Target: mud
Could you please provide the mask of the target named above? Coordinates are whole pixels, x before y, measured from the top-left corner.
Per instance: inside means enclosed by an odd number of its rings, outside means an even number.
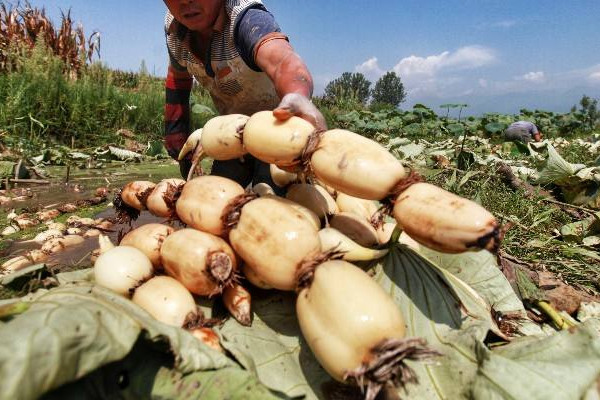
[[[166,178],[180,177],[178,164],[164,163],[151,163],[131,164],[106,167],[102,169],[76,170],[69,173],[69,181],[65,183],[66,167],[49,167],[47,171],[51,183],[39,185],[33,184],[16,184],[11,188],[19,191],[24,188],[30,188],[32,196],[22,201],[13,201],[0,207],[6,210],[15,209],[31,209],[50,208],[54,205],[86,199],[94,196],[97,188],[102,187],[106,188],[113,192],[128,182],[135,180],[148,180],[156,182]]]
[[[65,184],[62,177],[67,169],[61,168],[52,168],[48,171],[53,177],[50,185],[26,185],[34,195],[26,201],[14,202],[2,207],[7,212],[12,209],[21,210],[25,209],[34,210],[52,207],[64,203],[87,199],[95,195],[97,188],[102,187],[108,188],[112,192],[133,180],[148,180],[157,182],[164,178],[179,177],[178,165],[152,164],[137,164],[107,168],[100,170],[87,170],[71,173],[69,183]],[[98,248],[98,236],[88,238],[80,245],[70,247],[50,256],[46,262],[47,266],[61,266],[60,270],[69,270],[93,265],[90,258],[93,251]],[[133,228],[149,223],[166,223],[168,219],[155,217],[145,210],[137,220],[133,221],[129,224],[115,224],[105,233],[116,246],[120,239]],[[14,241],[4,252],[3,256],[9,258],[24,254],[28,251],[41,248],[41,244],[28,240],[23,241]],[[115,211],[111,206],[93,218],[111,219],[115,217]],[[26,187],[19,184],[19,188]],[[76,210],[73,214],[78,215]]]

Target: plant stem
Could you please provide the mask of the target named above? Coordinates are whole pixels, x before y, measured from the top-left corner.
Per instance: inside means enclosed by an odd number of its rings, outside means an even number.
[[[17,315],[21,314],[29,309],[31,304],[27,302],[17,302],[0,307],[0,320],[8,318]]]
[[[391,245],[392,245],[398,242],[399,239],[402,232],[402,229],[397,225],[395,226],[390,239],[388,243]]]
[[[549,317],[557,328],[561,330],[565,330],[575,326],[574,324],[567,320],[562,318],[558,312],[554,308],[552,305],[545,301],[536,301],[534,304],[540,311]]]

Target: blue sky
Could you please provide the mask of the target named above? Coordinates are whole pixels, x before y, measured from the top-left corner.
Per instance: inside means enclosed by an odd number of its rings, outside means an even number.
[[[407,109],[417,102],[422,102],[435,109],[445,102],[463,102],[469,104],[470,113],[478,114],[489,111],[515,113],[522,107],[566,111],[585,94],[600,99],[600,0],[559,1],[533,0],[436,0],[432,1],[394,0],[365,1],[263,0],[308,66],[315,80],[315,93],[320,94],[327,83],[346,71],[361,72],[374,83],[384,72],[392,70],[399,74],[409,94],[407,101],[400,106]],[[60,9],[72,9],[73,20],[82,22],[88,34],[97,29],[102,35],[101,59],[111,67],[137,71],[143,59],[151,72],[161,76],[165,73],[167,60],[162,29],[165,7],[163,1],[145,0],[31,0],[33,5],[45,8],[54,21],[58,19]]]

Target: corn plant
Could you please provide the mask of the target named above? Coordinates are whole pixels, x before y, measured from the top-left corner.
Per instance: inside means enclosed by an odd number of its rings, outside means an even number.
[[[79,76],[82,69],[87,63],[92,61],[94,54],[100,57],[100,37],[99,32],[94,32],[87,38],[83,27],[80,23],[75,27],[72,20],[70,10],[66,12],[61,12],[61,22],[58,29],[46,15],[44,8],[33,7],[27,2],[22,6],[19,2],[14,5],[0,0],[0,72],[19,69],[23,59],[29,56],[32,50],[39,41],[43,41],[47,48],[51,49],[53,54],[62,59],[67,72],[73,76]]]

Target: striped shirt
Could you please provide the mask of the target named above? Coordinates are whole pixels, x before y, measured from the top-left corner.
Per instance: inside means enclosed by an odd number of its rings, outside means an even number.
[[[238,113],[250,115],[256,112],[275,108],[280,101],[272,81],[255,63],[254,59],[257,48],[261,41],[270,36],[286,38],[281,32],[273,17],[259,0],[225,0],[225,8],[228,17],[223,30],[214,32],[205,58],[206,64],[190,50],[191,32],[167,12],[165,19],[165,28],[167,47],[170,58],[170,69],[166,83],[165,132],[165,144],[170,155],[174,157],[182,146],[190,132],[189,113],[189,98],[192,85],[192,78],[179,80],[174,78],[171,68],[180,71],[186,71],[208,90],[219,113],[224,114]]]

